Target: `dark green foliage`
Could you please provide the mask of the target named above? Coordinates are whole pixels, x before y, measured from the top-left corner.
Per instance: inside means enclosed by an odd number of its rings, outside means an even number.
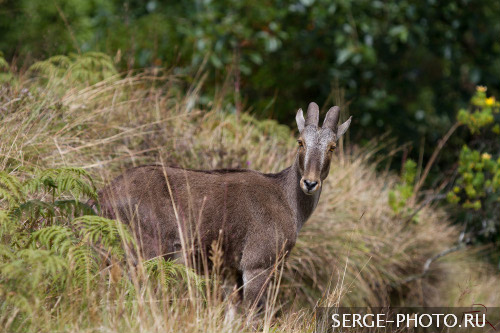
[[[83,1],[75,0],[60,0],[45,2],[26,0],[5,0],[0,3],[0,49],[5,51],[9,57],[14,50],[25,55],[32,54],[36,59],[41,53],[45,55],[66,54],[73,51],[77,48],[85,50],[85,44],[92,38],[95,21],[93,17],[110,5],[110,1],[106,0],[102,1],[98,0]]]
[[[23,62],[55,55],[99,51],[112,55],[120,69],[155,66],[172,67],[177,74],[196,72],[206,60],[209,80],[202,102],[212,100],[211,96],[229,75],[229,90],[234,91],[233,78],[237,78],[243,101],[257,113],[289,122],[294,111],[312,100],[326,102],[336,84],[345,90],[356,123],[352,130],[366,140],[389,130],[403,142],[410,140],[418,144],[423,135],[428,143],[425,153],[430,154],[434,143],[450,125],[455,111],[464,105],[477,83],[498,87],[500,82],[500,45],[497,37],[500,33],[500,2],[491,0],[479,1],[461,0],[457,2],[423,1],[404,1],[390,2],[372,1],[286,0],[274,1],[260,0],[181,1],[121,1],[117,0],[65,1],[4,0],[0,5],[0,48],[9,60],[18,55]],[[440,161],[441,165],[448,163],[452,157],[446,153]],[[234,110],[237,101],[230,100],[230,109]],[[66,57],[52,60],[67,62]],[[459,138],[453,143],[462,146]]]

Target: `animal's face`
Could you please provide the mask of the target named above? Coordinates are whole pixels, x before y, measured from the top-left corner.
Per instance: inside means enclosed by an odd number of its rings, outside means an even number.
[[[319,115],[319,108],[315,103],[311,103],[308,108],[307,119],[304,119],[303,113],[301,109],[298,111],[296,119],[300,134],[298,141],[298,159],[299,171],[301,175],[300,186],[305,194],[311,195],[320,189],[322,185],[322,181],[328,176],[332,155],[336,148],[338,139],[345,133],[350,124],[351,118],[341,125],[337,127],[340,109],[337,107],[332,107],[328,112],[326,116],[322,128],[318,127]]]
[[[325,128],[318,128],[309,124],[301,133],[298,139],[298,150],[299,168],[302,178],[299,185],[306,194],[311,194],[318,190],[321,186],[322,181],[326,178],[329,172],[332,154],[336,147],[335,135],[331,129]]]

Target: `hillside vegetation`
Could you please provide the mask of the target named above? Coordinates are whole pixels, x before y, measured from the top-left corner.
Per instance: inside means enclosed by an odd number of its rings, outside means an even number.
[[[205,77],[187,78],[156,70],[118,75],[103,55],[91,55],[86,58],[60,58],[40,63],[26,73],[12,73],[0,89],[0,326],[10,332],[167,332],[238,332],[245,324],[245,313],[239,313],[233,321],[224,321],[226,304],[221,295],[221,282],[216,269],[211,276],[199,276],[181,265],[156,259],[133,265],[126,255],[132,245],[129,231],[122,223],[94,216],[83,203],[96,196],[96,191],[127,167],[154,162],[200,169],[229,167],[250,168],[265,172],[276,172],[292,163],[296,147],[293,130],[270,120],[257,120],[244,112],[238,117],[224,109],[225,94],[220,92],[207,106],[199,107],[199,92]],[[313,331],[315,305],[390,305],[467,306],[477,302],[491,307],[500,303],[500,279],[487,264],[480,264],[481,250],[457,247],[460,231],[448,223],[446,214],[440,209],[411,202],[406,192],[414,179],[411,165],[406,165],[403,177],[375,171],[388,157],[378,153],[385,143],[375,140],[361,149],[343,143],[334,161],[317,210],[301,232],[297,244],[282,271],[278,271],[260,328],[264,331]]]

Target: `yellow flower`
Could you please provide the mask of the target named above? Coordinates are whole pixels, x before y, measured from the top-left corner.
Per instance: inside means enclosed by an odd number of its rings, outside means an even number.
[[[491,106],[495,104],[495,97],[491,96],[493,97],[486,98],[485,103],[487,104],[485,105]]]
[[[482,158],[486,160],[490,160],[491,159],[491,155],[487,153],[483,153],[482,156]]]
[[[487,91],[487,87],[483,86],[477,86],[476,89],[478,92],[485,92]]]

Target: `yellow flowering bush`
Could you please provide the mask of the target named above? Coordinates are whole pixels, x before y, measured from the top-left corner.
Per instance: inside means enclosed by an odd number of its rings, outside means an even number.
[[[495,122],[495,114],[498,114],[500,109],[500,103],[496,101],[495,97],[487,97],[486,92],[486,88],[479,86],[476,90],[476,94],[472,97],[471,102],[472,111],[467,109],[461,109],[458,114],[457,120],[467,126],[472,134],[479,133],[480,130]]]
[[[500,118],[500,103],[492,96],[488,97],[486,87],[479,86],[471,100],[471,108],[460,110],[457,117],[459,122],[467,127],[470,132],[471,138],[468,145],[463,146],[459,156],[458,167],[458,177],[452,190],[448,192],[447,198],[450,203],[459,205],[464,209],[463,216],[469,227],[481,237],[492,237],[498,241],[500,233]]]

